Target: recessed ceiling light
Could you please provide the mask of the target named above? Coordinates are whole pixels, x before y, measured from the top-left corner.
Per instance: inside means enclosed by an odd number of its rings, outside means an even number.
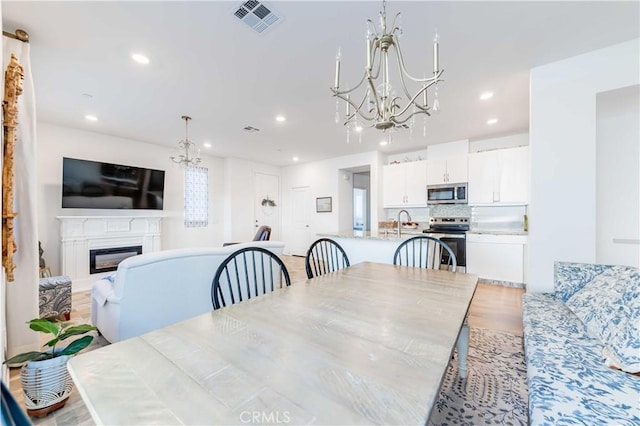
[[[295,162],[296,162],[300,159],[296,156],[295,156],[291,159]]]
[[[356,124],[354,128],[355,131],[359,133],[362,132],[363,128],[360,124]]]
[[[286,121],[286,117],[282,115],[279,115],[275,117],[275,120],[279,122],[284,122]]]
[[[481,100],[487,100],[492,98],[494,94],[493,92],[485,92],[481,94],[480,97]]]
[[[384,140],[382,141],[380,141],[379,144],[380,146],[384,146],[388,145],[388,141]]]
[[[141,64],[145,64],[145,65],[150,63],[150,61],[148,57],[144,55],[137,53],[133,53],[131,56],[132,59],[137,62]]]
[[[489,125],[493,125],[497,123],[498,121],[498,119],[494,118],[487,120],[487,124]]]
[[[206,143],[203,143],[203,146],[206,148],[211,148],[212,146],[212,144],[208,142],[204,142]]]
[[[94,115],[85,115],[85,119],[89,121],[96,121],[99,119]]]

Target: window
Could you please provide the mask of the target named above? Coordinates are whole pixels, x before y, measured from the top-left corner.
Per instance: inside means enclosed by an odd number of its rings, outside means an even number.
[[[186,227],[206,227],[208,224],[208,169],[203,167],[188,166],[184,170],[184,223]]]

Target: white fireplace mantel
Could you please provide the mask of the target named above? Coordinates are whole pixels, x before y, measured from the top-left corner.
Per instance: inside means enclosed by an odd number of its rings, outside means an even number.
[[[73,291],[80,291],[90,289],[92,282],[101,278],[106,273],[90,274],[89,259],[90,250],[95,249],[142,245],[143,254],[161,250],[161,216],[148,216],[56,216],[61,224],[60,232],[61,238],[61,274],[70,276],[73,283]]]

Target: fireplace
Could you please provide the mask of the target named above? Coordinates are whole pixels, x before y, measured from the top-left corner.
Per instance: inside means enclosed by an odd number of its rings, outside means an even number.
[[[92,249],[89,253],[89,258],[90,274],[102,273],[117,270],[118,264],[126,258],[140,254],[142,254],[142,245],[137,246],[119,247],[110,248]]]

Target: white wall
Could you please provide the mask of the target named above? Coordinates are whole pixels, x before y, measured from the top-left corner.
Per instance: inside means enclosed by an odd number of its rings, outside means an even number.
[[[283,239],[285,243],[285,253],[289,253],[287,249],[288,242],[292,240],[293,229],[289,224],[293,223],[291,200],[291,189],[295,187],[309,187],[311,202],[312,202],[309,238],[309,244],[316,239],[316,233],[335,233],[340,231],[340,209],[349,209],[349,215],[352,210],[351,205],[347,203],[346,207],[340,199],[340,189],[346,182],[342,177],[344,173],[343,169],[349,169],[369,166],[371,173],[370,201],[372,206],[371,217],[371,233],[377,233],[378,218],[383,210],[377,206],[382,206],[381,183],[381,168],[384,159],[381,153],[373,151],[365,153],[346,156],[315,162],[286,167],[282,169],[282,193],[283,207],[282,211],[283,225]],[[315,213],[315,197],[325,197],[331,195],[333,204],[331,213]],[[349,186],[353,185],[349,182]]]
[[[467,156],[469,152],[469,142],[466,138],[465,140],[456,141],[432,145],[428,146],[427,151],[427,160],[444,160],[452,158]]]
[[[353,173],[345,170],[338,170],[338,187],[337,200],[333,199],[332,202],[341,207],[338,210],[338,228],[340,232],[350,232],[353,228]],[[348,179],[344,178],[348,175]]]
[[[639,38],[630,41],[550,64],[532,69],[530,80],[530,128],[531,196],[529,215],[530,281],[528,291],[553,291],[553,261],[596,262],[596,93],[639,84]]]
[[[529,145],[529,132],[525,133],[521,133],[510,135],[473,141],[469,143],[469,152],[472,153],[490,150],[510,148]]]
[[[172,152],[170,147],[162,147],[147,143],[64,127],[47,123],[38,123],[38,206],[39,237],[44,251],[44,258],[54,274],[60,273],[60,224],[55,216],[68,215],[142,215],[150,213],[163,215],[162,236],[162,249],[203,246],[221,246],[223,241],[223,195],[224,187],[221,183],[224,178],[222,158],[204,156],[201,165],[209,169],[209,225],[205,228],[186,228],[183,224],[183,177],[182,170],[172,165],[169,158]],[[165,170],[165,190],[164,207],[163,211],[131,210],[77,209],[61,209],[62,156]]]
[[[469,142],[466,138],[465,140],[454,141],[440,144],[431,145],[424,149],[388,155],[387,160],[384,164],[388,164],[394,161],[404,162],[408,159],[409,161],[445,159],[463,156],[469,154]]]
[[[597,96],[596,191],[596,263],[629,265],[640,267],[640,85],[602,93]],[[614,243],[614,239],[619,240],[635,240],[636,244],[630,243]]]

